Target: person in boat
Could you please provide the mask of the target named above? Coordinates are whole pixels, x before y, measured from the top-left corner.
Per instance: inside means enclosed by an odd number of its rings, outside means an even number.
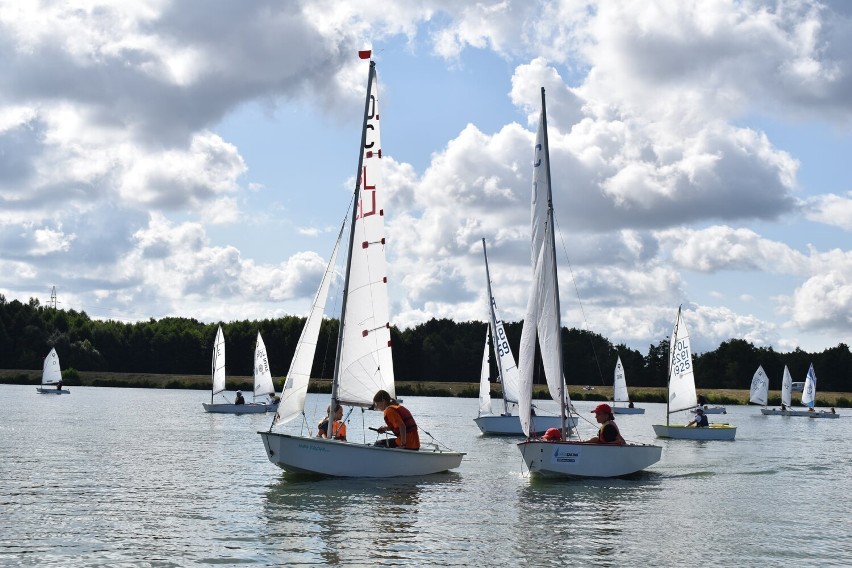
[[[814,412],[814,408],[813,407],[809,407],[808,410],[808,412]]]
[[[331,438],[343,441],[346,441],[346,425],[343,421],[343,407],[336,403],[333,403],[336,408],[334,416],[334,421],[332,425],[332,433]],[[317,437],[324,438],[328,438],[328,415],[331,411],[332,405],[328,405],[326,412],[326,416],[318,425],[318,430]]]
[[[245,400],[241,392],[242,391],[237,391],[235,400],[234,404],[238,405],[242,405],[245,404]]]
[[[56,384],[56,389],[57,391],[62,390],[62,383],[61,381]]]
[[[697,404],[700,406],[704,407],[708,404],[708,400],[707,399],[703,394],[699,394],[698,396],[697,394]]]
[[[835,408],[833,407],[830,408],[830,413],[832,414],[836,414]]]
[[[280,396],[275,393],[274,393],[270,395],[269,396],[269,404],[271,405],[275,405],[279,403],[280,401]]]
[[[628,408],[634,408],[634,404],[631,400],[628,404]]]
[[[397,438],[378,440],[375,445],[402,448],[412,450],[419,450],[420,444],[417,425],[410,412],[397,401],[391,398],[389,392],[380,389],[375,395],[373,399],[375,409],[383,412],[386,425],[376,429],[380,433],[391,431]]]
[[[781,411],[786,411],[787,409],[786,405],[783,403],[781,403]]]
[[[709,427],[709,422],[701,407],[695,409],[696,417],[688,423],[687,426],[704,427]]]
[[[622,445],[627,444],[621,435],[618,427],[615,423],[615,419],[611,406],[605,403],[602,403],[597,405],[592,412],[600,426],[597,436],[585,441],[588,443]]]
[[[542,437],[543,440],[550,441],[557,441],[561,440],[561,431],[557,428],[548,428]]]

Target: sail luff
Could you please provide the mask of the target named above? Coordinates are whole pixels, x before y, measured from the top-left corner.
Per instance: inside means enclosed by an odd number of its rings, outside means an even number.
[[[345,223],[341,227],[333,250],[319,287],[297,343],[296,349],[288,371],[286,380],[281,392],[279,405],[273,421],[272,426],[288,422],[303,412],[309,382],[328,294],[333,277]]]

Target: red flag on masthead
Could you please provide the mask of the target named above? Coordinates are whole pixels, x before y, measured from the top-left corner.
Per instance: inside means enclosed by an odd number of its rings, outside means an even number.
[[[358,54],[361,59],[369,59],[371,56],[371,50],[359,50]]]

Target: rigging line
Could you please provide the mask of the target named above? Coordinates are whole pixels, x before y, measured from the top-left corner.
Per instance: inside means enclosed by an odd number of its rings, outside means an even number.
[[[599,376],[602,385],[606,385],[603,375],[601,367],[594,344],[592,340],[590,327],[580,295],[579,290],[564,240],[564,235],[554,214],[554,220],[558,232],[560,236],[560,240],[571,277],[584,323],[586,327],[585,331],[589,334],[589,343],[592,351]]]

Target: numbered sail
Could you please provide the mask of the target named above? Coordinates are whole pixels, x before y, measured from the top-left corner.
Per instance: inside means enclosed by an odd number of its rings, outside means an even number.
[[[489,337],[488,328],[486,328],[486,334],[482,361],[480,382],[479,401],[479,416],[491,415],[492,411],[490,389]]]
[[[759,366],[753,377],[750,388],[750,395],[749,402],[764,406],[768,404],[768,379],[761,365]]]
[[[613,402],[629,402],[629,397],[624,369],[619,355],[614,371],[613,394]]]
[[[269,364],[266,348],[260,333],[258,332],[255,351],[254,362],[254,396],[256,397],[269,395],[275,392],[274,386]]]
[[[214,343],[212,363],[212,374],[213,378],[212,389],[212,394],[215,395],[225,390],[225,342],[223,332],[221,326],[219,326]]]
[[[54,385],[62,381],[61,369],[58,355],[55,349],[54,347],[44,359],[43,366],[42,385]]]
[[[278,407],[273,424],[276,425],[288,422],[303,412],[306,397],[318,339],[326,303],[336,264],[342,232],[341,228],[330,259],[297,344],[296,348],[281,395],[281,400]]]
[[[394,398],[395,393],[390,331],[385,248],[384,207],[385,199],[381,167],[380,121],[378,92],[375,68],[371,66],[369,102],[363,135],[362,161],[358,207],[351,235],[347,296],[337,372],[337,398],[343,405],[370,406],[377,390],[385,390]]]
[[[679,308],[676,322],[670,342],[670,352],[669,367],[670,371],[669,384],[669,399],[668,412],[671,413],[689,409],[697,406],[697,398],[694,379],[694,373],[689,334],[682,317],[681,309]]]
[[[817,380],[814,372],[813,364],[811,364],[808,371],[806,378],[801,400],[802,406],[814,407]]]
[[[485,239],[482,239],[483,251],[486,269],[486,287],[489,300],[489,314],[494,353],[497,353],[499,376],[502,386],[503,396],[505,403],[518,405],[519,396],[519,386],[520,380],[518,368],[507,337],[503,323],[499,315],[499,311],[492,291]]]

